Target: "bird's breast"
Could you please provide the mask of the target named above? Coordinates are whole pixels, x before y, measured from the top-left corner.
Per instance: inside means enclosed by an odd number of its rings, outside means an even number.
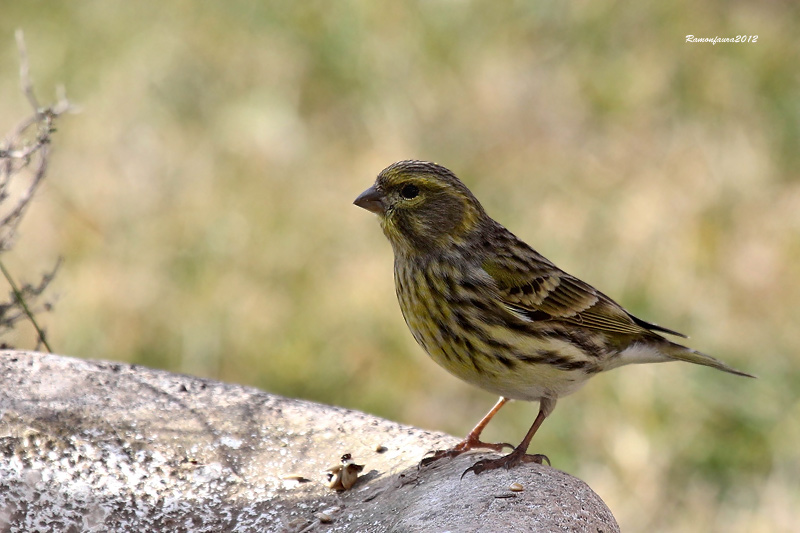
[[[457,269],[457,264],[447,262],[434,266],[419,267],[395,262],[395,277],[397,297],[405,320],[413,336],[435,362],[457,377],[483,389],[509,398],[534,401],[546,396],[559,397],[577,390],[591,374],[584,363],[586,355],[569,342],[546,334],[511,314],[497,299],[490,281]]]

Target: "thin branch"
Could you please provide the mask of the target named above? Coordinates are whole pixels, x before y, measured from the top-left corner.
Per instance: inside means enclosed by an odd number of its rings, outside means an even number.
[[[45,108],[41,107],[35,95],[31,79],[27,53],[22,30],[17,29],[15,35],[20,57],[20,68],[21,88],[31,106],[35,114],[22,122],[6,138],[5,147],[0,146],[0,155],[3,165],[2,176],[0,176],[0,202],[8,197],[6,190],[12,175],[31,164],[32,158],[38,155],[38,161],[33,173],[32,179],[26,190],[18,196],[15,207],[0,219],[0,227],[3,231],[0,235],[0,252],[9,249],[20,221],[34,194],[43,180],[46,173],[49,157],[49,146],[54,128],[54,121],[59,115],[75,110],[67,99],[63,87],[59,87],[57,94],[57,102]],[[28,143],[24,141],[27,132],[33,127],[37,128],[35,139]]]
[[[23,31],[20,29],[16,29],[15,34],[20,60],[20,76],[21,88],[26,97],[31,105],[38,114],[40,111],[40,107],[38,101],[35,96],[32,83],[30,76],[29,65],[26,46],[25,45]]]
[[[22,293],[6,268],[3,262],[0,260],[0,269],[11,287],[17,302],[36,330],[39,341],[44,345],[49,353],[53,353],[51,348],[46,340],[45,333],[37,322],[34,315],[28,306]],[[60,263],[58,263],[50,276],[45,276],[42,288],[47,285],[54,275]]]
[[[55,121],[61,115],[75,110],[66,97],[63,87],[57,88],[57,102],[43,108],[36,97],[31,78],[27,51],[22,30],[16,30],[15,35],[20,61],[20,86],[27,101],[33,109],[33,115],[20,122],[4,139],[0,139],[0,204],[3,208],[0,214],[0,255],[13,247],[18,227],[37,190],[43,182],[48,169],[51,136],[55,129]],[[19,286],[1,260],[0,271],[11,287],[11,299],[0,303],[0,334],[12,330],[19,320],[29,320],[37,334],[37,349],[42,345],[50,352],[53,352],[46,338],[45,330],[38,324],[34,314],[44,311],[49,311],[53,305],[48,302],[35,306],[29,304],[40,297],[53,279],[60,264],[60,259],[52,271],[43,275],[37,285],[26,283]],[[26,183],[24,187],[12,186],[12,182],[18,182],[23,179]]]

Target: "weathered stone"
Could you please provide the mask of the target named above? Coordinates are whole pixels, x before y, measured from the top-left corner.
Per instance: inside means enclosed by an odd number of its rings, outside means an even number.
[[[468,454],[418,471],[417,464],[427,451],[456,443],[453,437],[404,426],[355,411],[270,395],[259,390],[118,363],[89,361],[31,352],[0,351],[0,531],[188,531],[197,532],[332,531],[619,531],[615,520],[601,499],[582,481],[550,467],[531,464],[512,469],[459,477],[482,454]],[[326,472],[346,453],[365,467],[352,489],[339,493],[327,488]]]

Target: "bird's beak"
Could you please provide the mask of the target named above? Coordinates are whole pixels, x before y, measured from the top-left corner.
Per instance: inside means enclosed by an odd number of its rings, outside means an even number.
[[[382,192],[376,189],[374,185],[363,192],[355,199],[354,204],[360,207],[379,215],[383,215],[385,211]]]

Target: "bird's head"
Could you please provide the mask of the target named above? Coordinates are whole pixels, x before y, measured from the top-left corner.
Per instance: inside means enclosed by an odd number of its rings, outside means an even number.
[[[478,227],[479,223],[486,215],[481,205],[465,185],[449,170],[433,163],[418,161],[401,161],[386,168],[378,176],[374,185],[365,191],[355,200],[354,204],[377,214],[380,218],[383,231],[397,253],[416,254],[430,253],[464,241]]]

